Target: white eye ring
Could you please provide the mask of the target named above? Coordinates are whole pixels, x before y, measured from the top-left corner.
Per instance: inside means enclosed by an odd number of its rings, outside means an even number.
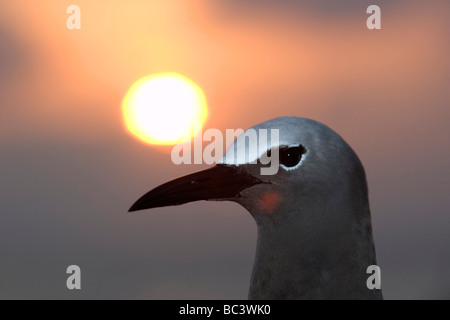
[[[301,158],[298,164],[292,167],[288,167],[280,163],[280,167],[284,169],[286,171],[292,171],[297,169],[302,165],[304,161],[307,157],[307,151],[306,153],[307,148],[302,145],[300,145],[302,147],[306,150],[305,151],[301,156]],[[296,144],[286,146],[289,148],[300,147]]]
[[[284,169],[286,171],[292,171],[298,169],[301,165],[302,167],[302,165],[304,161],[307,157],[307,153],[303,154],[301,159],[299,163],[295,166],[291,167],[286,167],[285,165],[281,164],[280,163],[280,167]]]

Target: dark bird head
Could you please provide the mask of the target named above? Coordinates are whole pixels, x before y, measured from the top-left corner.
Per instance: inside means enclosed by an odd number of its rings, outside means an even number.
[[[258,226],[258,237],[256,257],[251,283],[249,297],[256,299],[291,299],[310,298],[339,299],[381,299],[381,290],[368,290],[366,283],[368,276],[365,272],[370,265],[376,265],[366,179],[364,169],[357,155],[341,137],[328,127],[310,119],[291,117],[281,117],[262,123],[251,128],[256,133],[258,148],[252,148],[246,142],[248,138],[247,131],[235,140],[222,160],[214,167],[176,179],[153,189],[142,197],[131,207],[130,212],[159,207],[177,205],[199,200],[232,201],[239,203],[251,213]],[[263,134],[270,136],[273,129],[278,130],[278,142],[271,139],[271,143],[260,144]]]

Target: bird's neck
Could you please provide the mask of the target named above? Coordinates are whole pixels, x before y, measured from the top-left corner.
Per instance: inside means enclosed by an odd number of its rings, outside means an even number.
[[[366,272],[368,266],[376,264],[375,250],[373,244],[369,210],[368,206],[360,209],[368,211],[358,213],[363,219],[355,219],[349,215],[348,219],[342,219],[342,212],[339,219],[319,225],[308,225],[308,221],[285,221],[284,228],[266,222],[265,224],[258,223],[258,242],[249,295],[249,299],[378,299],[382,298],[380,290],[368,290],[366,283],[369,276]],[[328,210],[328,214],[339,214]]]

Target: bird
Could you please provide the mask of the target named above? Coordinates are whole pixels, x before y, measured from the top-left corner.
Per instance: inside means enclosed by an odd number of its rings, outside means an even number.
[[[364,168],[357,154],[341,136],[324,124],[308,118],[286,116],[269,120],[250,128],[258,133],[263,129],[270,130],[277,129],[279,133],[278,144],[271,144],[257,155],[261,157],[278,151],[279,171],[272,175],[261,175],[262,161],[250,163],[248,157],[225,157],[245,138],[245,134],[238,136],[227,150],[225,156],[213,166],[204,170],[181,177],[156,187],[137,200],[128,211],[132,212],[159,207],[179,205],[200,200],[236,202],[245,208],[255,220],[257,227],[257,244],[248,297],[252,300],[383,300],[382,289],[369,289],[367,283],[368,277],[367,268],[377,264],[373,235],[367,181]]]

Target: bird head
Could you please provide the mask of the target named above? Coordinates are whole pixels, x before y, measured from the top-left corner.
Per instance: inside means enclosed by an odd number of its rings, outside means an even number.
[[[366,288],[366,268],[377,263],[373,240],[366,179],[362,164],[353,150],[338,134],[326,126],[310,119],[291,117],[281,117],[259,124],[250,129],[256,133],[258,148],[252,148],[245,143],[248,135],[241,134],[228,149],[224,158],[211,168],[176,179],[153,189],[137,201],[129,211],[135,211],[165,206],[178,205],[199,200],[234,201],[246,208],[253,216],[258,226],[258,241],[249,294],[251,299],[314,299],[331,298],[336,299],[357,298],[382,299],[381,291],[375,292]],[[267,143],[267,133],[271,130],[276,130],[275,138]]]
[[[238,137],[228,149],[224,157],[214,167],[170,181],[152,190],[143,196],[131,207],[130,212],[159,207],[177,205],[200,200],[224,201],[225,200],[237,202],[246,208],[260,225],[271,224],[285,220],[290,223],[292,217],[297,222],[309,225],[316,220],[318,224],[325,218],[320,215],[328,213],[330,208],[342,206],[347,197],[358,195],[364,200],[367,196],[367,190],[365,176],[361,163],[355,153],[341,137],[325,125],[310,119],[294,117],[281,117],[257,125],[250,129],[256,133],[258,142],[263,138],[261,134],[277,130],[278,138],[263,148],[253,149],[257,152],[249,152],[248,144],[244,141],[247,137],[246,132]],[[277,167],[271,174],[264,174],[264,170],[274,166],[274,162]],[[342,224],[342,216],[335,219]],[[305,208],[317,208],[313,212]],[[271,163],[266,163],[269,158]]]

